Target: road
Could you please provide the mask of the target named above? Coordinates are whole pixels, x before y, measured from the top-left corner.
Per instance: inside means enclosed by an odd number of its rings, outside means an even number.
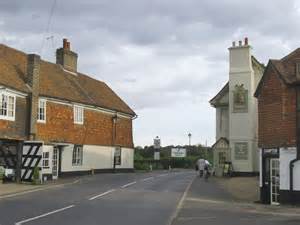
[[[194,171],[180,171],[178,172],[167,172],[120,174],[99,174],[94,176],[82,178],[79,182],[66,186],[13,197],[0,200],[0,225],[19,225],[23,224],[28,225],[97,225],[101,224],[106,225],[165,225],[170,224],[171,219],[184,192],[195,176]]]
[[[81,178],[78,182],[64,186],[12,197],[0,199],[0,225],[101,225],[197,225],[201,224],[212,225],[296,225],[300,225],[300,215],[299,211],[290,214],[284,207],[269,207],[257,204],[249,204],[238,202],[211,179],[207,182],[195,176],[195,171],[165,172],[161,171],[152,173],[110,174],[100,174]]]

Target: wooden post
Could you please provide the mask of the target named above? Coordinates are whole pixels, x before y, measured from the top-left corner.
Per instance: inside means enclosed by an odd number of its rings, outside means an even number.
[[[16,159],[17,159],[15,175],[16,177],[16,181],[17,183],[21,183],[21,177],[22,163],[23,147],[23,141],[17,141],[16,148]]]

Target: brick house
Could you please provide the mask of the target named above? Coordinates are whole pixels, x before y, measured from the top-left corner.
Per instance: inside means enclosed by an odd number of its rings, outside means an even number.
[[[112,90],[103,82],[99,81],[77,71],[77,61],[78,55],[70,49],[70,43],[65,38],[62,47],[56,50],[56,63],[44,61],[38,55],[25,53],[7,46],[0,44],[0,132],[1,144],[15,140],[24,142],[29,141],[42,143],[42,172],[44,177],[54,178],[75,173],[89,173],[92,169],[96,172],[105,171],[110,171],[114,168],[120,170],[133,170],[133,149],[132,120],[136,118],[135,112]]]
[[[258,103],[258,118],[259,122],[258,133],[258,143],[260,150],[260,178],[261,202],[275,204],[300,202],[300,156],[299,121],[299,114],[300,104],[299,106],[300,92],[300,50],[299,48],[280,60],[269,60],[268,64],[261,80],[255,93]]]

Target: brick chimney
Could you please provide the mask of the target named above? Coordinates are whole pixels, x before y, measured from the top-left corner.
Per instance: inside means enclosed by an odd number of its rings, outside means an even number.
[[[77,72],[77,61],[78,57],[77,53],[73,52],[70,47],[70,43],[65,37],[63,40],[63,47],[56,50],[56,64],[59,64],[63,66],[63,68],[69,71],[73,72]]]
[[[30,101],[30,120],[29,139],[31,140],[35,140],[36,136],[36,132],[37,114],[38,110],[39,94],[39,85],[40,65],[40,55],[30,54],[27,57],[27,80],[28,84],[31,88]]]

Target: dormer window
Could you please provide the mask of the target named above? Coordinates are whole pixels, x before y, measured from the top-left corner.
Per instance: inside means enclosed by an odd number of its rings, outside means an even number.
[[[13,95],[5,93],[0,93],[0,119],[9,120],[15,120],[15,101],[16,97]]]

